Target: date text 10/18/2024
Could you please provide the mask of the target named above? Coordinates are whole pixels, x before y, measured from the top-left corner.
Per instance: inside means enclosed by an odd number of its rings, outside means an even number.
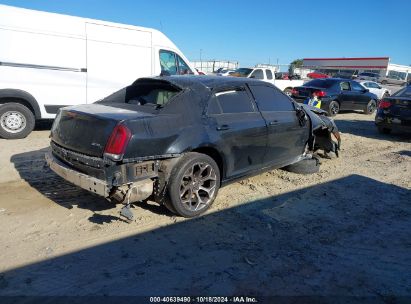
[[[192,297],[176,297],[150,297],[150,303],[258,303],[258,300],[254,297],[241,296],[225,297],[200,296]]]

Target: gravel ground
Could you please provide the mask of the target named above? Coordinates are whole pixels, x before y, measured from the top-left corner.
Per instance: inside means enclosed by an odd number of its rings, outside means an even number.
[[[335,119],[342,132],[343,145],[340,158],[323,159],[320,172],[313,175],[298,175],[280,170],[274,170],[229,185],[221,189],[214,205],[206,214],[196,219],[188,220],[173,216],[164,209],[151,202],[134,205],[135,221],[130,224],[119,218],[119,208],[96,196],[70,185],[55,175],[44,165],[44,153],[48,144],[48,130],[36,131],[24,140],[14,141],[0,140],[0,241],[1,247],[0,270],[0,295],[255,295],[357,297],[383,303],[394,298],[411,299],[411,178],[411,138],[399,134],[379,135],[373,123],[373,117],[358,113],[341,113]]]

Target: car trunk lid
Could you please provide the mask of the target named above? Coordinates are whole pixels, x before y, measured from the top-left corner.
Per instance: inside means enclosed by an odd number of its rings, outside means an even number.
[[[105,147],[115,127],[123,121],[145,117],[153,116],[153,114],[131,110],[131,105],[119,104],[112,106],[95,104],[91,105],[82,105],[73,107],[69,107],[61,109],[53,125],[51,132],[51,138],[53,142],[67,149],[91,156],[98,157],[102,157],[104,152]]]

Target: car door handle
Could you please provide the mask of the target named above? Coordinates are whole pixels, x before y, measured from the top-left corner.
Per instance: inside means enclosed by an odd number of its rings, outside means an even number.
[[[226,124],[222,125],[215,128],[219,131],[228,130],[231,128],[227,125]]]
[[[277,120],[272,120],[274,121],[270,121],[269,124],[270,126],[274,126],[279,124],[279,121]]]

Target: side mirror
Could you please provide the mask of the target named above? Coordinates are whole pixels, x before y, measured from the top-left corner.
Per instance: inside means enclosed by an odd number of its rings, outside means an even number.
[[[255,76],[253,75],[248,78],[255,78]]]
[[[363,93],[365,93],[369,92],[369,89],[363,89]]]

